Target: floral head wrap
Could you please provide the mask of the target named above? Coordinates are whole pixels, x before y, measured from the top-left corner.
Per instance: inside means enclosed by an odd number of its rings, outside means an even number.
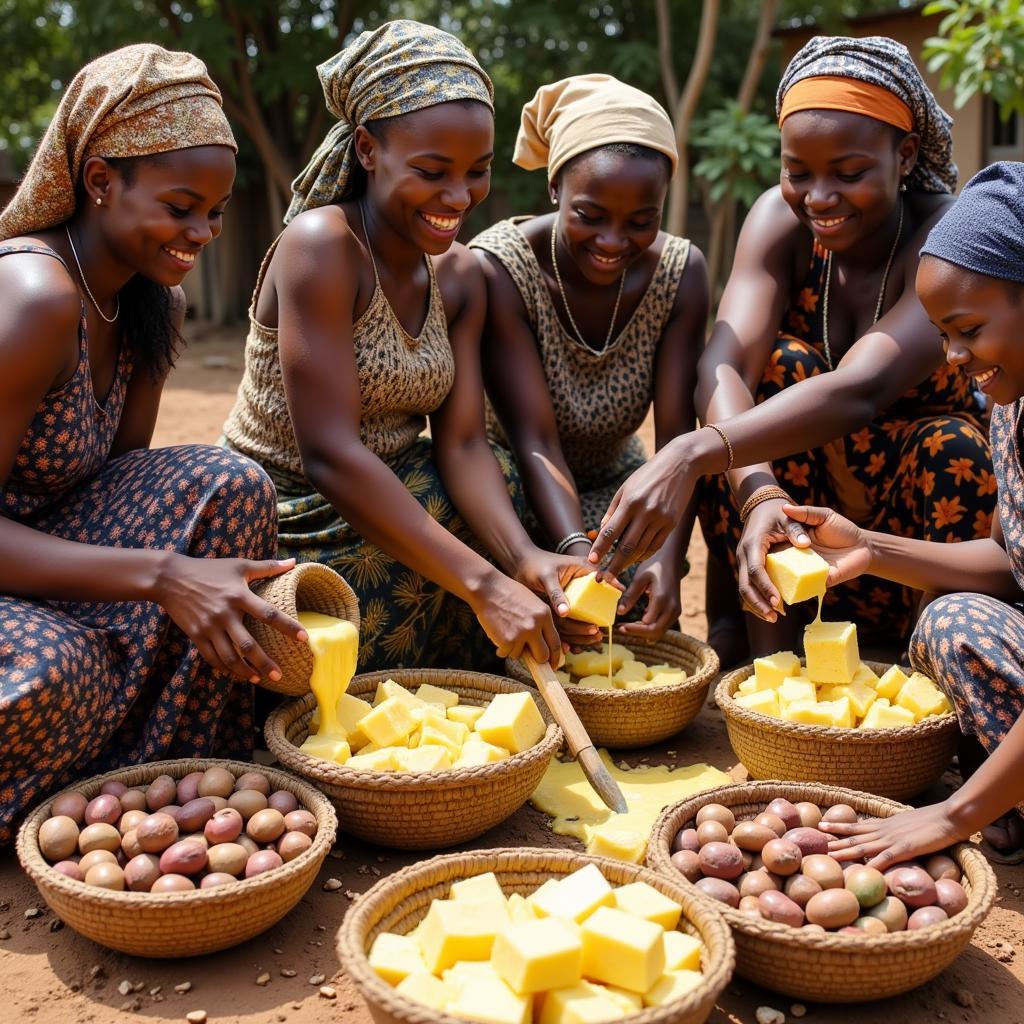
[[[459,100],[477,100],[493,111],[493,85],[468,48],[458,38],[437,28],[409,20],[396,20],[361,34],[355,41],[317,68],[328,110],[337,119],[302,173],[292,182],[293,198],[285,218],[286,223],[302,211],[338,202],[350,196],[355,163],[354,130],[359,124],[408,113],[442,103]]]
[[[233,134],[221,107],[221,95],[201,60],[189,53],[168,51],[153,44],[134,44],[97,58],[79,71],[65,93],[15,195],[0,216],[0,238],[8,238],[58,225],[71,217],[75,209],[75,188],[83,163],[90,157],[129,158],[206,145],[223,145],[237,151]]]

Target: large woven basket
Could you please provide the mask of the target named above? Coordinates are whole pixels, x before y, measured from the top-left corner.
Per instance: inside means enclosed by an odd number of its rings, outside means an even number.
[[[358,628],[360,624],[358,601],[353,590],[341,576],[327,566],[316,562],[298,564],[287,573],[253,583],[252,589],[260,597],[292,618],[300,611],[312,611],[350,621]],[[265,652],[278,664],[282,674],[281,680],[260,679],[259,686],[291,696],[298,696],[309,692],[313,661],[311,649],[304,643],[298,643],[265,622],[246,616],[245,626]]]
[[[378,772],[351,768],[311,756],[298,749],[308,734],[308,725],[316,700],[311,693],[275,709],[264,728],[268,746],[280,762],[318,787],[330,798],[339,812],[342,830],[380,845],[403,849],[437,849],[455,845],[479,836],[515,812],[529,798],[562,743],[562,731],[553,724],[541,701],[536,702],[548,725],[545,736],[531,748],[494,764],[435,772]],[[396,669],[355,676],[347,692],[371,700],[379,682],[391,679],[411,689],[425,682],[456,692],[461,703],[485,706],[496,694],[526,690],[519,684],[499,676],[465,671],[430,669]]]
[[[292,791],[302,807],[316,815],[318,829],[311,848],[277,869],[229,885],[183,893],[114,892],[76,881],[53,870],[42,857],[38,844],[39,827],[49,816],[54,797],[30,814],[18,833],[16,846],[19,860],[49,906],[69,926],[99,944],[132,955],[161,958],[202,955],[233,946],[265,931],[288,913],[312,885],[336,835],[337,817],[328,800],[311,786],[282,771],[258,765],[227,760],[180,759],[115,770],[74,785],[63,792],[78,791],[90,799],[99,794],[104,783],[115,779],[130,788],[142,788],[164,773],[178,779],[191,772],[218,766],[237,776],[256,769],[266,776],[274,788]]]
[[[664,740],[680,731],[695,718],[705,701],[712,681],[719,672],[718,656],[710,646],[688,635],[675,631],[667,631],[659,642],[647,642],[616,631],[613,635],[614,641],[627,647],[637,659],[648,665],[669,664],[684,669],[688,675],[684,682],[662,686],[652,685],[635,690],[608,690],[568,685],[565,691],[595,745],[615,749],[643,747]],[[510,659],[505,662],[509,675],[531,686],[532,678],[521,661]]]
[[[400,995],[371,969],[366,956],[376,936],[384,931],[406,934],[421,921],[434,898],[447,898],[451,883],[481,873],[494,871],[506,895],[516,892],[527,896],[550,878],[567,875],[589,863],[595,863],[613,886],[644,880],[684,908],[679,928],[701,939],[705,948],[702,960],[703,983],[684,997],[660,1008],[651,1008],[624,1018],[635,1024],[698,1024],[708,1019],[716,999],[730,979],[736,958],[733,942],[721,915],[678,883],[635,865],[558,849],[507,848],[446,855],[413,865],[377,883],[352,905],[337,936],[338,957],[368,1005],[373,1020],[379,1024],[462,1024],[461,1020],[412,1001]]]
[[[928,788],[940,778],[955,753],[959,734],[956,715],[932,716],[912,726],[887,729],[842,728],[815,726],[789,722],[748,710],[733,699],[739,684],[753,674],[753,665],[726,674],[717,686],[715,699],[723,712],[732,748],[752,778],[816,782],[848,787],[895,799],[907,799]],[[874,672],[881,674],[889,665],[867,662]]]
[[[719,908],[733,931],[737,947],[737,972],[753,982],[793,997],[822,1002],[854,1002],[880,999],[910,990],[934,977],[949,965],[964,948],[993,905],[999,885],[984,856],[971,844],[959,844],[951,850],[963,873],[969,901],[965,910],[946,922],[925,929],[893,933],[883,936],[852,936],[835,933],[817,934],[745,915],[706,896],[690,885],[670,862],[672,840],[680,829],[691,826],[700,807],[716,802],[731,808],[738,821],[753,818],[773,799],[780,796],[794,802],[810,801],[824,807],[846,802],[865,817],[889,817],[907,806],[865,793],[828,786],[766,781],[718,787],[666,808],[653,826],[648,848],[647,863],[658,872],[681,883],[700,900]]]

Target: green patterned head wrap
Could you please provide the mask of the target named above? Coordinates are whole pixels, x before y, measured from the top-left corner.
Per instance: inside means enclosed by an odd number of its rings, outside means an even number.
[[[493,111],[493,88],[490,80],[468,48],[452,34],[412,20],[396,20],[364,33],[344,49],[317,68],[328,109],[337,119],[305,169],[292,184],[293,198],[285,218],[286,223],[302,211],[335,203],[350,197],[355,166],[354,131],[359,124],[397,116],[442,103],[460,100],[477,100]]]

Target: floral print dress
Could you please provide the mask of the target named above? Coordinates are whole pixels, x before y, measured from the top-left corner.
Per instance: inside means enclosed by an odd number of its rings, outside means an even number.
[[[0,844],[11,840],[17,818],[49,792],[76,779],[118,767],[170,757],[249,756],[253,746],[252,688],[209,666],[160,606],[148,601],[50,601],[0,594]],[[109,396],[101,404],[94,394],[83,304],[79,335],[79,363],[71,379],[43,397],[17,452],[12,470],[0,489],[0,514],[12,521],[66,540],[108,547],[160,549],[198,557],[270,558],[276,547],[275,493],[269,478],[253,462],[218,447],[193,445],[109,455],[123,411],[132,365],[123,347]],[[38,245],[0,245],[0,258],[21,251],[61,257]]]

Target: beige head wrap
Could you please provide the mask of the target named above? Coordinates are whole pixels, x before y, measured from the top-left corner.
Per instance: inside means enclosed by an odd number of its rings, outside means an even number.
[[[0,215],[0,238],[8,238],[58,225],[71,217],[75,209],[75,187],[84,161],[91,156],[118,158],[136,157],[205,145],[222,145],[238,150],[221,105],[221,97],[203,62],[189,53],[168,51],[153,44],[134,44],[97,58],[80,70],[65,93],[14,197]]]
[[[568,160],[588,150],[614,143],[631,143],[647,147],[663,154],[671,161],[673,174],[678,162],[678,154],[673,126],[665,110],[649,95],[610,76],[603,74],[588,74],[568,78],[541,87],[522,111],[521,125],[512,162],[530,171],[547,166],[549,181]]]

